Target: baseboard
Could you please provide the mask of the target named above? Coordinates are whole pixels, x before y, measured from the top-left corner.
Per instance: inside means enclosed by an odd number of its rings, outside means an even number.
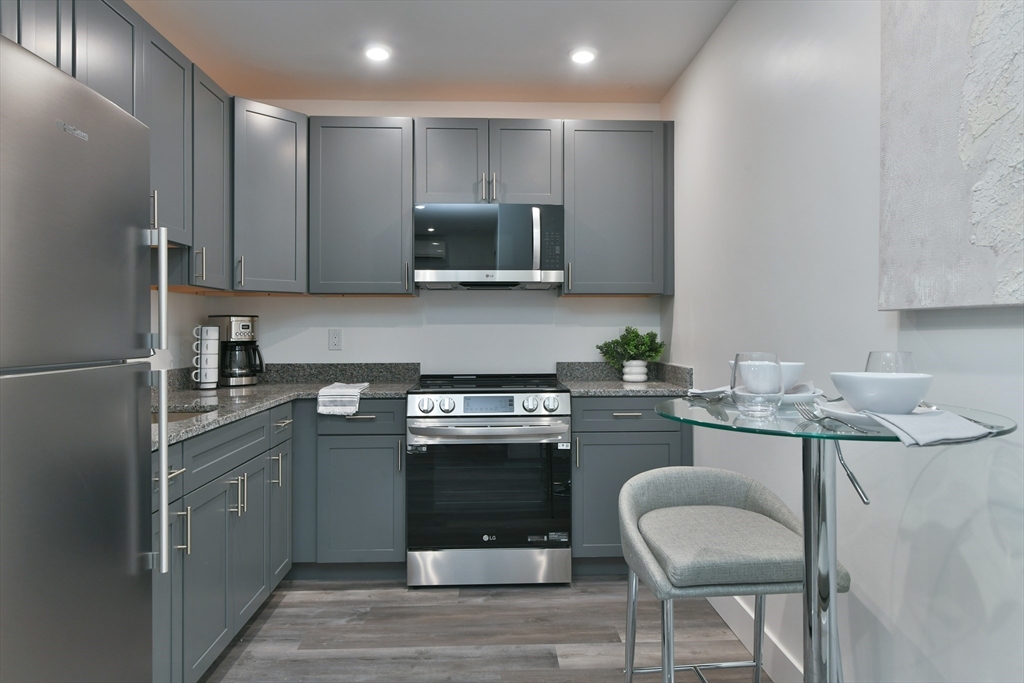
[[[766,628],[763,646],[764,670],[774,683],[803,683],[802,663],[777,643],[770,629]],[[754,621],[752,607],[750,611],[736,597],[709,598],[710,603],[748,650],[753,651],[753,627]],[[794,653],[797,658],[802,657],[802,653]]]

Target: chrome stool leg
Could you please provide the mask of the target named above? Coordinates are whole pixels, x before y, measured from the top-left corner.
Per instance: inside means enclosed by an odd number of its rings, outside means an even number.
[[[753,673],[753,683],[761,683],[761,677],[763,662],[763,646],[765,614],[765,595],[759,593],[755,598],[754,625],[753,662],[754,662]]]
[[[633,570],[629,567],[628,576],[626,629],[624,683],[632,683],[635,657],[638,576]]]
[[[674,634],[673,599],[662,600],[661,606],[662,620],[662,683],[674,683]]]

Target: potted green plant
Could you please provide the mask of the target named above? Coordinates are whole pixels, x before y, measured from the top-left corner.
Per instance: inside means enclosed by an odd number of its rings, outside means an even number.
[[[635,327],[627,326],[624,333],[617,338],[604,342],[596,347],[605,359],[612,367],[623,371],[623,381],[643,382],[647,380],[647,363],[659,359],[664,349],[665,343],[658,340],[657,332],[651,331],[642,335]]]

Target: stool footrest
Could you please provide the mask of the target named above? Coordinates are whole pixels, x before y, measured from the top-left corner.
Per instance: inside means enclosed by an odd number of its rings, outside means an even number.
[[[743,661],[677,665],[673,667],[675,671],[696,671],[700,669],[717,669],[738,668],[753,667],[757,664],[752,661]],[[635,667],[632,673],[636,674],[651,673],[659,673],[663,670],[661,666],[655,667]]]

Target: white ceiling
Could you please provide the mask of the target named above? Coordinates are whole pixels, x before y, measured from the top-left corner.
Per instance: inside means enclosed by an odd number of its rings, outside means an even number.
[[[376,100],[658,103],[730,9],[734,0],[128,0],[130,5],[231,94],[252,98]],[[582,68],[568,60],[569,50],[582,44],[598,49],[598,60]],[[394,53],[387,63],[370,63],[362,53],[370,42],[386,43]]]

